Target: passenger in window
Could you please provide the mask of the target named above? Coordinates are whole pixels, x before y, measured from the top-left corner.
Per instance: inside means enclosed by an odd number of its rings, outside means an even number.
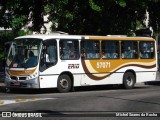
[[[130,58],[134,58],[134,56],[136,52],[132,47],[132,50],[130,50]]]
[[[37,57],[33,55],[35,54],[31,51],[29,53],[29,58],[26,63],[27,65],[27,67],[34,67],[37,63]]]
[[[49,57],[49,56],[46,52],[46,62],[50,62]]]
[[[70,49],[69,55],[69,59],[76,59],[76,55],[74,50],[73,47]]]
[[[124,54],[123,51],[121,57],[124,58]]]
[[[63,59],[63,51],[61,46],[60,49],[60,58]]]
[[[74,52],[70,52],[70,54],[69,58],[72,59],[76,59],[76,56]]]
[[[81,58],[84,59],[86,59],[86,53],[84,52],[81,53]]]
[[[151,55],[150,57],[153,58],[154,56],[154,47],[152,42],[151,45],[151,49],[150,47]]]
[[[62,49],[63,53],[62,51],[62,55],[63,57],[61,58],[65,59],[69,59],[69,48],[66,44]]]
[[[113,58],[118,58],[118,53],[116,52],[113,53]]]
[[[86,48],[83,47],[81,53],[81,57],[82,59],[86,59]]]
[[[113,59],[114,58],[118,58],[118,52],[117,54],[116,50],[112,50],[110,51],[112,52],[108,53],[108,57]]]
[[[96,44],[97,43],[93,42],[89,44],[87,51],[87,58],[95,58],[96,56],[95,49],[96,51]]]
[[[141,58],[149,58],[148,52],[149,52],[147,48],[147,44],[145,43],[143,43],[141,53],[140,52]]]
[[[72,44],[68,47],[69,49],[69,59],[75,59],[74,49],[72,45]]]
[[[131,52],[131,48],[129,46],[126,51],[124,53],[124,58],[130,58],[130,56],[129,56]]]
[[[155,51],[154,50],[153,43],[151,43],[151,52]]]
[[[129,46],[127,51],[125,51],[124,56],[124,58],[133,58],[133,52],[135,52],[135,50],[132,50],[130,46]]]
[[[56,57],[56,47],[53,45],[47,47],[46,61],[47,62],[55,62],[57,58]]]
[[[106,53],[102,52],[102,58],[106,58],[105,54]]]
[[[43,47],[43,51],[41,56],[41,60],[43,63],[46,62],[50,62],[49,59],[49,58],[46,48],[47,50],[46,46],[44,49]]]
[[[43,51],[45,51],[45,56],[47,64],[49,61],[50,63],[49,56],[48,51],[49,53],[48,49],[48,45],[47,48]]]

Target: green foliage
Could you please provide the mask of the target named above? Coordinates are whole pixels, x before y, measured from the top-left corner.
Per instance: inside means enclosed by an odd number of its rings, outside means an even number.
[[[143,26],[144,15],[146,10],[145,6],[142,7],[140,3],[143,3],[141,2],[134,1],[116,0],[107,0],[95,1],[97,0],[81,1],[76,0],[74,1],[70,1],[66,4],[60,4],[61,2],[62,1],[58,1],[54,3],[55,6],[51,8],[50,13],[54,16],[50,17],[50,19],[54,23],[58,22],[58,27],[53,26],[51,27],[55,30],[59,30],[71,33],[72,34],[99,34],[103,35],[110,34],[125,34],[130,33],[131,29],[132,30],[134,31],[139,23]]]
[[[0,32],[0,60],[4,59],[4,44],[5,42],[12,41],[15,37],[25,35],[27,34],[25,31],[21,30],[17,32],[11,31],[6,31],[8,30]]]
[[[0,32],[0,39],[1,43],[4,43],[12,40],[16,37],[20,36],[25,35],[28,33],[22,30],[17,31],[19,32],[11,31],[9,31],[5,30],[7,31],[3,30],[5,31]]]
[[[149,1],[143,0],[7,0],[2,2],[2,9],[0,12],[0,27],[11,28],[17,32],[31,20],[33,25],[30,30],[39,32],[44,23],[43,15],[49,15],[49,21],[53,22],[52,30],[55,31],[55,30],[67,32],[71,34],[92,34],[96,35],[117,34],[129,34],[134,31],[138,28],[144,28],[145,26],[144,22],[146,10],[149,12],[150,19],[149,22],[149,27],[152,26],[155,32],[160,32],[160,14],[157,12],[160,11],[160,0],[147,0]],[[6,9],[8,12],[6,15]]]
[[[13,31],[14,30],[18,30],[16,29],[20,30],[23,26],[23,21],[27,18],[23,15],[21,16],[13,16],[12,18],[12,22],[11,23]]]
[[[102,11],[101,7],[96,4],[94,0],[89,0],[90,7],[95,11],[100,12]]]
[[[124,7],[122,8],[126,7],[126,3],[125,0],[113,0],[118,4],[120,5],[118,6]]]

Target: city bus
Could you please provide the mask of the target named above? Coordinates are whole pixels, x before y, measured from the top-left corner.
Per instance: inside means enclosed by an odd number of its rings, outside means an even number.
[[[67,92],[71,91],[73,87],[84,86],[107,85],[114,84],[123,85],[124,88],[128,89],[132,89],[136,83],[144,82],[149,81],[153,81],[156,79],[157,63],[156,42],[154,38],[148,37],[136,37],[114,36],[100,36],[78,35],[28,35],[15,38],[12,43],[7,57],[6,63],[5,74],[6,74],[5,81],[6,87],[11,88],[56,88],[60,92]]]

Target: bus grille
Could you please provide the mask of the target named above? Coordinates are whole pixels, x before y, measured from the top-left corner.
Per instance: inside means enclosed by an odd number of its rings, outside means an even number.
[[[26,80],[27,78],[28,77],[23,77],[11,76],[11,79],[14,80]]]
[[[10,84],[11,87],[27,87],[27,83],[20,83],[20,85],[15,85],[12,81]]]

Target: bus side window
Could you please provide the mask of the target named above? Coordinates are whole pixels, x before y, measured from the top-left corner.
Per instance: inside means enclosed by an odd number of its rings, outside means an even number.
[[[154,42],[146,41],[148,42],[140,42],[140,58],[145,59],[149,59],[154,58],[155,52],[154,53],[155,49],[154,46]]]
[[[86,41],[81,41],[81,55],[82,59],[96,59],[100,58],[100,50],[99,41],[95,40],[89,40],[91,41],[84,40]]]
[[[46,40],[43,46],[43,49],[41,54],[41,58],[40,71],[43,71],[48,68],[56,64],[58,59],[57,58],[57,44],[56,40]]]
[[[119,42],[117,41],[113,41],[110,40],[106,41],[102,41],[102,45],[101,43],[102,47],[102,58],[111,59],[115,59],[119,58]]]
[[[122,41],[121,44],[122,58],[127,59],[137,59],[138,57],[138,53],[137,55],[138,51],[138,42],[134,41]]]
[[[77,40],[63,39],[61,40],[60,41],[60,47],[59,45],[60,51],[60,59],[65,60],[78,60],[79,58],[79,41]]]
[[[85,42],[83,41],[82,40],[80,44],[81,46],[81,57],[82,59],[86,59],[86,49],[87,49],[85,45]]]

